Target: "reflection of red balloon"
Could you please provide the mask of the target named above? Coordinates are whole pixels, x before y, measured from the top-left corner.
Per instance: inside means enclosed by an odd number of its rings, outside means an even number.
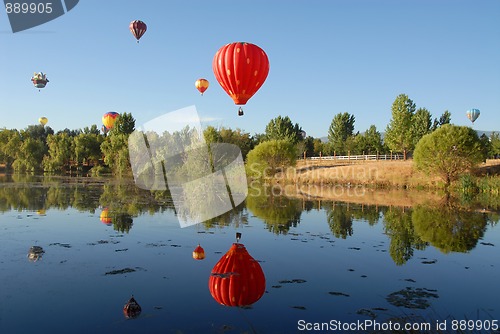
[[[247,251],[244,245],[239,243],[234,243],[229,250],[216,264],[213,268],[209,281],[209,289],[211,294],[216,301],[223,305],[230,306],[245,306],[253,304],[261,298],[265,291],[265,277],[260,265]]]
[[[134,318],[140,315],[141,311],[141,307],[134,298],[133,295],[123,307],[123,311],[125,318]]]
[[[192,255],[194,260],[201,260],[205,259],[205,253],[203,248],[198,244],[198,245],[194,250]]]
[[[215,76],[220,85],[233,100],[236,105],[245,105],[250,98],[257,92],[267,78],[270,66],[268,58],[265,52],[258,46],[250,43],[236,42],[224,46],[218,50],[214,57],[212,65]],[[243,114],[240,107],[240,116]]]
[[[131,32],[134,36],[136,39],[138,43],[139,41],[139,39],[143,36],[147,29],[147,25],[142,21],[138,20],[135,20],[130,23],[129,28]]]
[[[112,225],[112,220],[109,214],[109,212],[107,208],[101,212],[100,217],[101,222],[109,226]]]

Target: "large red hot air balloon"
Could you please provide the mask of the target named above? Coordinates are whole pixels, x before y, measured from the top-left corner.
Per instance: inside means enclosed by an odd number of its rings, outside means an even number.
[[[222,305],[239,307],[251,305],[260,299],[265,291],[265,277],[260,265],[248,252],[243,244],[239,243],[234,243],[229,250],[216,264],[213,268],[209,280],[209,289],[211,294],[216,301]]]
[[[242,42],[234,42],[226,45],[219,49],[215,55],[212,63],[213,71],[218,82],[226,92],[233,100],[236,105],[245,105],[250,98],[256,93],[263,84],[268,75],[270,66],[268,58],[265,52],[258,46],[250,43]],[[243,115],[243,111],[240,106],[238,113],[239,117]]]
[[[147,25],[142,21],[138,20],[135,20],[130,23],[129,28],[132,34],[133,34],[137,41],[137,43],[139,43],[139,39],[143,36],[147,29]]]

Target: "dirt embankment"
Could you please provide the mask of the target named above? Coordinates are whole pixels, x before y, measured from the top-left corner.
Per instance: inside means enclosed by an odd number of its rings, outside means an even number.
[[[389,161],[354,161],[350,162],[334,161],[309,161],[299,161],[296,168],[289,169],[285,172],[278,176],[277,180],[295,184],[311,184],[324,186],[339,185],[362,185],[374,188],[397,189],[432,189],[441,188],[443,182],[439,176],[427,175],[421,172],[417,171],[412,160],[402,161],[403,160]],[[479,166],[475,172],[478,175],[488,175],[500,174],[500,159],[489,160]]]
[[[285,192],[287,196],[307,199],[328,200],[375,205],[410,207],[420,204],[432,203],[437,204],[447,200],[442,190],[443,181],[438,176],[430,176],[415,170],[412,160],[400,161],[356,161],[351,163],[326,161],[299,161],[295,169],[290,169],[278,176],[275,180]],[[473,174],[480,175],[500,175],[500,159],[488,161],[478,167]],[[414,191],[418,189],[428,191]]]

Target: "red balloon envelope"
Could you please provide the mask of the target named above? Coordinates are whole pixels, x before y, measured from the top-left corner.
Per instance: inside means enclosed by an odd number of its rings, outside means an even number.
[[[265,277],[260,265],[247,251],[244,245],[239,243],[234,243],[229,250],[216,264],[213,268],[209,281],[209,289],[211,294],[216,301],[223,305],[230,306],[247,306],[253,304],[261,298],[265,291]]]
[[[215,76],[220,85],[233,100],[236,105],[245,105],[250,98],[256,93],[263,84],[268,75],[270,66],[268,58],[265,52],[258,46],[250,43],[240,42],[234,42],[226,45],[219,49],[214,57],[212,65]]]
[[[139,39],[143,36],[147,29],[147,25],[142,21],[138,20],[135,20],[130,23],[129,28],[131,32],[134,36],[136,39],[138,43],[139,41]]]

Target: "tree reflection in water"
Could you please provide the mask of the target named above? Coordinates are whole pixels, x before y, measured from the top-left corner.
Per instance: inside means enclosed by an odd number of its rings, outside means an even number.
[[[389,253],[393,261],[398,265],[403,265],[413,257],[415,250],[422,250],[431,245],[444,253],[455,252],[470,252],[484,235],[488,224],[495,225],[499,220],[500,199],[489,198],[484,202],[465,202],[449,198],[445,202],[432,205],[418,205],[412,208],[405,207],[372,205],[292,198],[273,193],[269,188],[251,186],[245,202],[228,212],[204,222],[201,226],[207,229],[233,225],[237,227],[248,224],[250,213],[262,221],[270,232],[276,234],[286,234],[300,223],[302,212],[314,210],[324,211],[326,215],[325,220],[333,236],[344,239],[355,235],[355,224],[366,223],[370,225],[383,224],[383,229],[389,240]],[[50,216],[50,209],[64,210],[70,208],[95,213],[97,209],[107,208],[109,217],[115,230],[128,233],[132,227],[134,218],[142,214],[170,211],[175,212],[169,190],[152,192],[136,187],[131,179],[77,178],[50,176],[42,176],[2,175],[0,186],[0,212],[17,211],[46,212]]]

